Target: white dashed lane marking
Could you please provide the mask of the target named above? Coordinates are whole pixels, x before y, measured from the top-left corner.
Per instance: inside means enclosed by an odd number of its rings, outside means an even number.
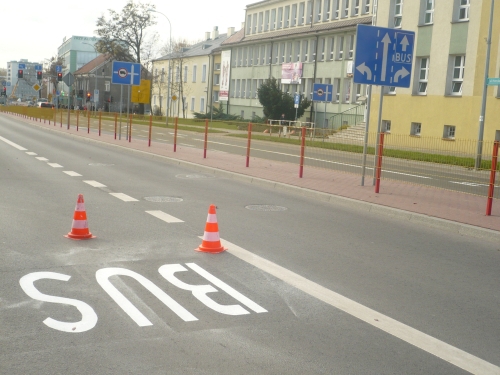
[[[54,168],[61,168],[64,167],[56,163],[47,163],[48,165]]]
[[[34,156],[39,155],[37,153],[33,152],[26,152],[27,155]]]
[[[86,181],[82,181],[94,187],[99,187],[97,188],[105,187],[107,186],[96,181],[90,180],[84,180]]]
[[[76,172],[72,171],[64,171],[62,172],[70,176],[75,177],[82,176],[82,175]]]
[[[123,193],[111,193],[109,194],[123,201],[127,202],[138,201],[138,200]]]
[[[36,157],[37,160],[43,161],[47,161],[50,160],[44,157]]]
[[[19,150],[23,151],[27,151],[27,149],[5,138],[1,137],[0,136],[0,140],[6,143]]]
[[[185,222],[168,214],[158,210],[159,211],[147,211],[145,212],[155,217],[168,223],[176,223]]]

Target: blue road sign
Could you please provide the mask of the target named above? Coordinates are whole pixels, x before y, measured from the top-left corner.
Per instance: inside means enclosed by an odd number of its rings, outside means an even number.
[[[42,65],[35,65],[35,71],[42,71],[43,69]]]
[[[500,85],[500,78],[488,78],[487,81],[487,85]]]
[[[62,66],[60,65],[56,65],[56,73],[62,73]]]
[[[7,83],[5,80],[1,82],[2,86],[6,86],[6,82]]]
[[[415,36],[415,32],[405,30],[384,28],[380,27],[364,25],[358,25],[357,28],[355,58],[354,82],[362,84],[371,84],[384,86],[405,87],[410,86]]]
[[[321,84],[315,83],[313,86],[313,94],[312,101],[326,102],[330,102],[332,101],[333,85],[329,84]]]
[[[300,103],[300,95],[299,93],[295,93],[294,96],[294,105],[297,109]]]
[[[138,63],[134,63],[118,61],[113,61],[112,66],[112,84],[132,85],[139,86],[141,78],[141,65]]]
[[[11,82],[9,81],[7,81],[7,86],[11,86]]]
[[[23,63],[19,63],[21,64],[18,64],[19,69],[23,69],[22,70],[26,69],[26,65]]]

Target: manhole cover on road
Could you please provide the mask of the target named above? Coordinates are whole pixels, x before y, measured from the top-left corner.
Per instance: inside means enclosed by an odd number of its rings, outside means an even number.
[[[246,208],[246,209],[258,211],[284,211],[288,209],[285,207],[273,205],[248,205],[244,207]]]
[[[184,200],[181,198],[176,197],[158,196],[154,196],[152,197],[145,197],[144,199],[151,202],[161,203],[166,202],[181,202]]]
[[[97,163],[96,163],[89,163],[90,166],[113,166],[114,164]]]
[[[175,176],[178,178],[191,179],[200,179],[208,178],[212,178],[216,177],[211,175],[195,174],[180,174]]]

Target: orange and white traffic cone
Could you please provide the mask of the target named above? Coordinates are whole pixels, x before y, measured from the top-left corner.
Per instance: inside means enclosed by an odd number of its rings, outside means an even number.
[[[204,234],[202,240],[202,244],[196,249],[196,251],[212,253],[219,253],[228,250],[221,245],[216,214],[216,209],[215,205],[210,205],[205,229]]]
[[[71,232],[68,233],[65,237],[76,240],[82,240],[86,239],[95,238],[89,231],[86,213],[83,195],[79,194],[75,209]]]

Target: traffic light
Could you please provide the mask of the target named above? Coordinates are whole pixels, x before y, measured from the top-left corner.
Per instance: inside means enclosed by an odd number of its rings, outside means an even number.
[[[87,94],[87,101],[90,101],[91,95],[89,91]]]
[[[23,71],[24,70],[20,69],[18,71],[18,78],[23,78]]]
[[[57,81],[60,81],[58,82],[62,81],[62,73],[57,73]]]
[[[2,95],[5,96],[6,96],[6,87],[3,87]]]
[[[42,71],[38,71],[36,72],[37,74],[37,78],[38,80],[42,80]]]

